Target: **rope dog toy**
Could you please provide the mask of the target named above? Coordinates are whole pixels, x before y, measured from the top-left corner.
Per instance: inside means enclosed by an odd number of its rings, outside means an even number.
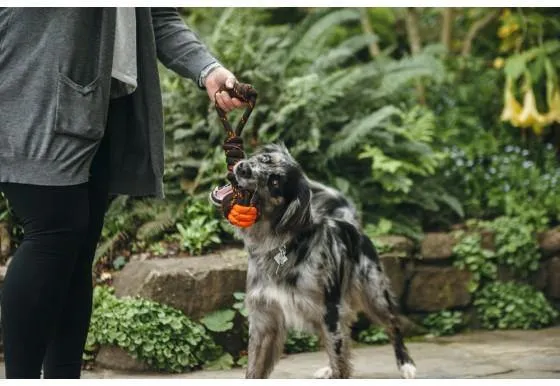
[[[247,104],[245,111],[234,131],[227,117],[226,112],[220,108],[217,102],[215,102],[215,108],[222,124],[224,126],[227,136],[222,147],[225,151],[228,174],[227,172],[227,178],[231,186],[232,192],[224,197],[222,201],[222,210],[225,218],[234,225],[243,228],[249,227],[257,221],[259,213],[256,201],[253,192],[240,188],[232,170],[239,161],[246,158],[241,133],[247,122],[255,105],[257,96],[257,92],[251,85],[237,82],[235,82],[233,89],[228,89],[223,86],[215,93],[226,91],[230,96],[238,99]]]

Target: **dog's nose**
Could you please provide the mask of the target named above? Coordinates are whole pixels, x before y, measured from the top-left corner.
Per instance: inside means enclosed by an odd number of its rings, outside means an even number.
[[[252,174],[251,168],[250,167],[248,163],[243,161],[239,163],[237,167],[239,176],[243,178],[250,178]]]

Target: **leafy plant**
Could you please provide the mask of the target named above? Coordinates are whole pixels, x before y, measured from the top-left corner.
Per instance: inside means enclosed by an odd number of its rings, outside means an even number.
[[[534,226],[526,222],[523,218],[502,216],[490,222],[485,222],[486,226],[494,232],[494,241],[496,249],[496,259],[498,263],[512,268],[517,276],[522,278],[526,278],[530,272],[536,271],[539,267],[540,253]]]
[[[233,320],[235,316],[235,311],[227,309],[223,310],[219,310],[211,313],[203,317],[200,321],[209,331],[216,332],[224,332],[232,329],[234,325]]]
[[[471,279],[468,285],[469,292],[473,292],[477,291],[483,280],[495,280],[497,276],[496,254],[490,250],[482,248],[481,243],[481,238],[480,234],[474,233],[465,235],[464,232],[458,232],[455,236],[459,238],[459,242],[454,246],[453,251],[455,258],[454,265],[459,268],[468,270],[471,274]]]
[[[506,283],[496,282],[486,285],[476,296],[474,302],[475,309],[483,327],[489,329],[530,329],[541,328],[550,325],[558,317],[558,313],[548,302],[542,292],[538,291],[532,287],[527,285],[518,284],[511,282]]]
[[[431,147],[433,124],[429,111],[416,109],[409,113],[410,93],[418,76],[439,83],[445,71],[436,55],[428,51],[416,56],[396,59],[384,54],[376,61],[367,60],[362,54],[376,37],[361,31],[360,12],[356,9],[317,10],[309,12],[295,25],[270,23],[272,11],[236,8],[210,12],[204,17],[197,11],[189,12],[188,23],[198,30],[203,39],[240,79],[253,84],[259,92],[258,104],[243,134],[248,152],[263,143],[284,141],[310,176],[338,187],[351,196],[366,216],[366,222],[376,223],[379,218],[390,218],[394,223],[394,232],[420,234],[419,224],[402,208],[437,211],[440,205],[452,205],[453,210],[461,207],[440,186],[423,182],[440,162]],[[167,71],[162,71],[167,138],[166,187],[173,198],[185,190],[190,194],[206,193],[210,188],[225,178],[225,162],[220,146],[224,134],[213,108],[209,108],[207,97],[194,87]],[[383,169],[384,162],[375,162],[374,149],[383,149],[384,157],[402,165],[393,172]],[[369,200],[372,195],[383,199],[394,197],[380,202]],[[215,28],[208,28],[207,19],[214,20]]]
[[[116,345],[147,364],[155,370],[173,372],[179,372],[196,369],[220,357],[221,351],[206,332],[204,327],[190,320],[180,311],[172,308],[146,299],[125,297],[121,298],[115,297],[113,288],[99,286],[94,289],[93,313],[86,344],[86,352],[95,352],[100,345]]]
[[[547,145],[536,151],[530,151],[517,146],[508,145],[485,154],[469,155],[464,151],[456,147],[449,150],[450,157],[444,173],[444,183],[449,185],[453,194],[460,198],[464,204],[466,216],[473,218],[495,217],[504,215],[512,217],[519,217],[539,228],[560,220],[560,195],[556,193],[560,182],[560,171],[553,146]]]
[[[452,335],[458,332],[465,324],[463,313],[459,311],[442,310],[436,313],[433,313],[424,318],[422,324],[428,329],[432,335],[439,336]]]
[[[317,335],[299,331],[289,330],[285,343],[284,350],[287,353],[294,353],[313,352],[319,350],[319,339]]]
[[[221,345],[226,352],[222,357],[215,362],[208,365],[211,369],[225,369],[246,364],[246,351],[248,340],[248,326],[247,313],[244,306],[244,300],[245,294],[241,292],[237,292],[233,294],[235,301],[231,309],[218,310],[204,316],[200,321],[205,327],[216,343]]]
[[[361,331],[358,335],[358,341],[363,343],[370,344],[385,344],[389,342],[389,338],[386,333],[384,329],[375,325],[371,325],[370,327],[365,330]]]
[[[178,232],[173,237],[179,241],[182,249],[187,251],[192,254],[200,254],[210,246],[221,242],[220,233],[222,230],[220,222],[216,217],[216,211],[207,201],[197,200],[192,200],[185,206],[183,218],[176,225]]]

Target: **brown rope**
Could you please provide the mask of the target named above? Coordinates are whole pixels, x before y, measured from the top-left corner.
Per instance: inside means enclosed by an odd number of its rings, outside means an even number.
[[[222,86],[216,93],[226,91],[232,98],[236,98],[245,103],[247,106],[234,131],[227,117],[227,113],[219,107],[218,103],[215,100],[215,107],[218,115],[226,131],[227,137],[224,142],[223,148],[226,154],[228,174],[226,179],[232,184],[233,194],[232,203],[235,203],[246,206],[257,206],[254,198],[252,192],[240,188],[233,174],[233,168],[240,160],[245,158],[241,134],[252,112],[256,102],[257,94],[256,90],[249,84],[236,82],[231,90]]]

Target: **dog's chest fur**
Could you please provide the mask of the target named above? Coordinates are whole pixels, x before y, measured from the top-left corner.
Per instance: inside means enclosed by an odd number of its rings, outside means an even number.
[[[292,251],[288,250],[286,256],[287,260],[283,264],[279,264],[273,257],[279,252],[277,246],[265,253],[251,254],[248,267],[247,288],[247,307],[251,310],[252,306],[257,307],[265,306],[273,313],[282,313],[287,327],[302,331],[310,331],[314,329],[314,324],[320,321],[322,314],[323,294],[321,281],[320,268],[315,259],[309,259],[296,265],[297,255]],[[268,244],[263,242],[262,246]],[[262,247],[261,251],[267,249]]]

